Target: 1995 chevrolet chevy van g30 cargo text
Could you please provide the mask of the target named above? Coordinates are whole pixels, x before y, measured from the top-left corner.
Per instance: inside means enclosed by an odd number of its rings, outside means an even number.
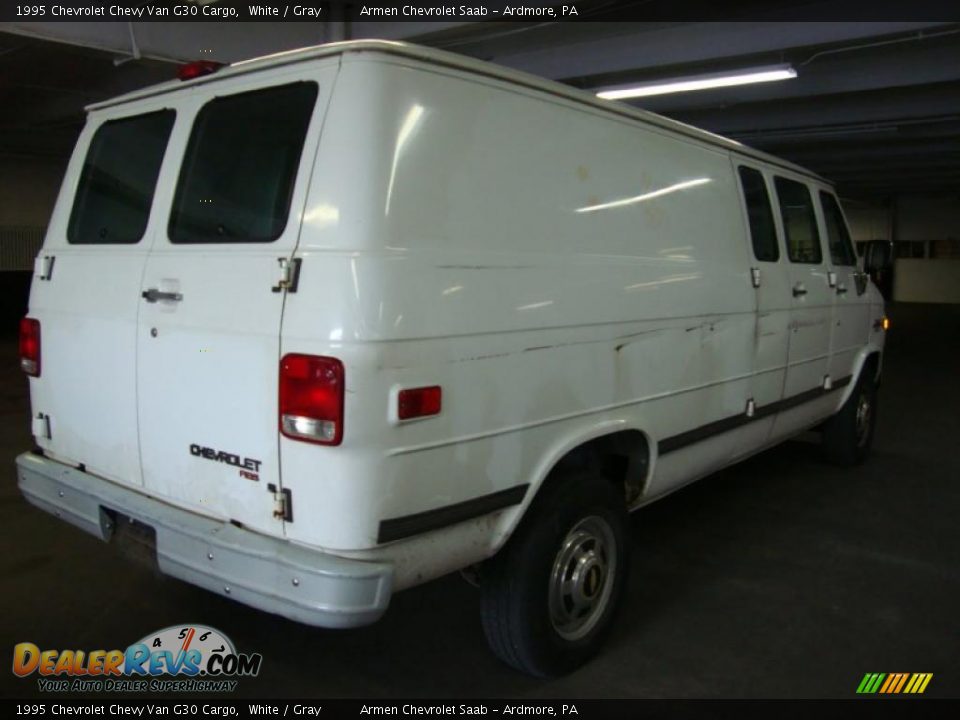
[[[29,313],[21,327],[21,361],[30,383],[35,451],[18,457],[20,487],[30,502],[107,541],[132,524],[153,534],[160,570],[249,605],[317,626],[349,627],[375,621],[393,592],[479,564],[484,628],[494,652],[517,668],[543,675],[565,672],[591,656],[609,627],[627,568],[626,513],[808,428],[819,427],[827,456],[847,465],[862,460],[870,445],[884,338],[882,299],[859,268],[835,192],[827,182],[797,167],[719,137],[563,86],[446,53],[393,43],[359,40],[244,62],[188,81],[175,81],[93,106],[70,162],[33,278]]]

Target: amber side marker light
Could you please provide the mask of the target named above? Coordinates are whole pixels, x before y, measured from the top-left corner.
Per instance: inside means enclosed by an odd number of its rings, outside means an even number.
[[[885,332],[886,331],[890,329],[891,325],[890,321],[888,317],[884,317],[882,320],[882,328]]]

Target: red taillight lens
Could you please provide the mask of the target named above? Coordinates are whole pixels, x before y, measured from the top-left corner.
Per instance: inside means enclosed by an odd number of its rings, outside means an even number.
[[[442,391],[440,386],[431,386],[418,388],[401,390],[398,395],[398,418],[403,420],[440,414],[441,409]]]
[[[334,358],[296,354],[289,354],[280,359],[279,408],[280,430],[283,435],[290,438],[328,445],[340,445],[343,433],[344,384],[344,369],[342,363]]]
[[[213,61],[193,61],[180,66],[177,72],[178,79],[182,81],[189,80],[216,72],[223,64]]]
[[[20,364],[23,371],[31,376],[39,377],[41,372],[41,352],[40,321],[30,318],[24,318],[20,320],[19,345]]]

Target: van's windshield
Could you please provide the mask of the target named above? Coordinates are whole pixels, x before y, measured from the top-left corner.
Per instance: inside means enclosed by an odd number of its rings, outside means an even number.
[[[198,113],[183,161],[170,219],[169,236],[172,243],[220,243],[269,242],[278,238],[286,226],[293,187],[306,133],[318,91],[317,84],[310,82],[299,82],[271,88],[216,98],[207,103]]]

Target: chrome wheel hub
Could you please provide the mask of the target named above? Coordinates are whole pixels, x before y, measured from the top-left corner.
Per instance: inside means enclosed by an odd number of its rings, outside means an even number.
[[[862,447],[867,441],[869,433],[872,408],[870,400],[866,392],[862,392],[858,399],[855,420],[855,430],[858,447]]]
[[[548,600],[551,623],[555,631],[566,640],[577,640],[589,633],[603,615],[611,596],[617,557],[617,549],[612,528],[603,518],[592,516],[582,520],[573,527],[564,539],[555,559],[551,573]]]

